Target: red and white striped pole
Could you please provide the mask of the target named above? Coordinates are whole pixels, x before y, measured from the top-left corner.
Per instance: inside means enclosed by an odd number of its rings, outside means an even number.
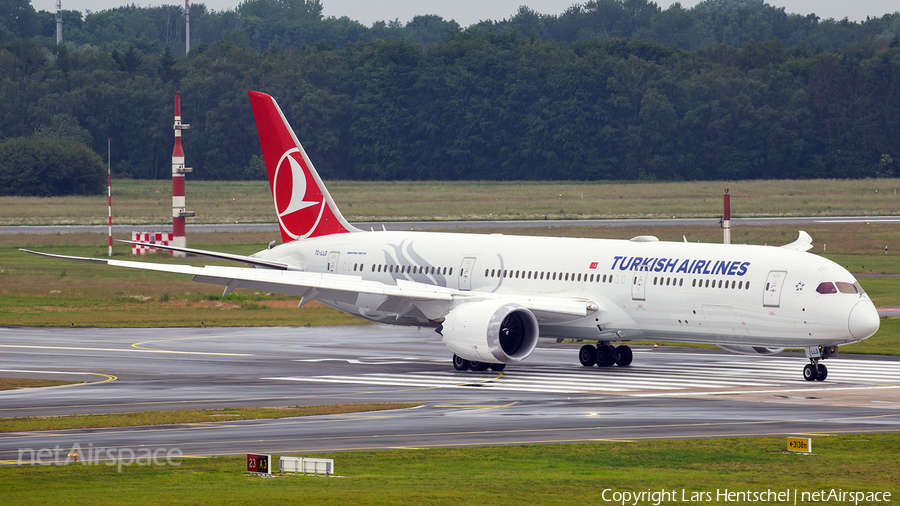
[[[724,244],[731,244],[731,237],[730,214],[730,196],[728,188],[725,188],[724,201],[724,209],[722,227],[723,225],[724,239]]]
[[[172,179],[173,199],[172,203],[173,229],[173,246],[186,247],[185,218],[194,216],[194,212],[185,210],[185,186],[184,173],[193,172],[191,168],[185,168],[185,159],[181,141],[182,131],[190,128],[190,124],[182,124],[180,106],[180,92],[176,92],[174,99],[175,117],[174,123],[175,141],[172,157]],[[185,256],[185,253],[173,252],[174,256]]]
[[[108,138],[108,240],[109,248],[108,252],[108,256],[113,257],[112,242],[112,230],[111,207],[111,149],[110,151],[111,143],[111,139]]]

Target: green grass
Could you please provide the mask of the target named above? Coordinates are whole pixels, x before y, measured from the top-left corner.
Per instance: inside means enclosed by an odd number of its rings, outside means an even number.
[[[24,388],[35,388],[82,383],[78,381],[54,380],[38,379],[5,378],[0,378],[0,391],[5,390],[10,390]]]
[[[363,404],[323,405],[282,407],[238,408],[156,411],[59,416],[55,417],[30,417],[0,418],[0,432],[16,432],[140,426],[262,419],[340,414],[399,409],[414,407],[416,404],[400,403],[369,403]]]
[[[315,456],[335,459],[336,478],[289,476],[265,479],[245,474],[245,458],[186,459],[177,466],[123,466],[120,474],[115,466],[71,464],[67,466],[22,466],[0,469],[0,496],[5,504],[25,505],[67,503],[107,505],[180,504],[363,504],[372,505],[421,504],[446,505],[470,504],[523,505],[622,504],[601,499],[603,492],[675,491],[677,500],[655,501],[650,497],[637,505],[682,503],[682,490],[689,499],[693,492],[756,491],[796,491],[801,493],[826,490],[891,492],[892,503],[900,493],[900,480],[896,471],[896,455],[900,454],[900,436],[895,433],[813,437],[813,455],[787,453],[785,437],[763,438],[513,446],[324,454]],[[747,501],[711,500],[692,504],[753,504]]]
[[[900,205],[900,197],[893,193],[900,185],[899,179],[870,179],[866,180],[828,180],[650,183],[566,182],[374,182],[328,181],[327,186],[344,215],[351,221],[443,220],[452,219],[569,219],[602,218],[715,217],[721,215],[723,188],[730,187],[733,217],[768,216],[825,216],[894,214]],[[274,213],[268,183],[264,181],[248,182],[193,181],[188,177],[186,188],[187,208],[198,213],[189,223],[274,222]],[[46,198],[0,197],[0,225],[49,224],[106,224],[107,200],[105,194],[92,197],[58,197]],[[171,223],[171,181],[115,180],[112,185],[114,223]]]

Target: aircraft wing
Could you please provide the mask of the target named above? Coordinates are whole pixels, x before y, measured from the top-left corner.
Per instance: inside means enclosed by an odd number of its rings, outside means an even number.
[[[813,248],[811,235],[804,231],[799,231],[799,235],[798,239],[791,243],[785,245],[779,246],[782,248],[794,250],[803,252],[807,251],[812,248]]]
[[[343,274],[319,273],[273,268],[254,268],[219,266],[198,266],[131,261],[59,255],[20,249],[24,252],[57,259],[103,264],[111,266],[192,275],[195,281],[225,286],[224,295],[239,287],[300,296],[306,302],[325,292],[344,292],[348,295],[359,294],[373,294],[408,300],[413,303],[430,301],[445,302],[448,309],[456,304],[489,299],[496,299],[517,303],[534,311],[538,311],[552,319],[554,314],[565,320],[575,316],[585,316],[588,312],[597,310],[596,304],[580,298],[495,294],[466,291],[403,280],[398,280],[396,284],[387,284],[363,279],[359,276]]]

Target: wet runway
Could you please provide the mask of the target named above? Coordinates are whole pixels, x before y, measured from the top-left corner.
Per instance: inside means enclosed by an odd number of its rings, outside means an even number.
[[[715,351],[636,347],[634,364],[626,368],[583,368],[577,360],[578,345],[544,343],[522,364],[509,366],[503,373],[453,371],[449,354],[434,331],[377,326],[356,327],[128,329],[0,328],[0,376],[59,378],[87,382],[80,385],[0,392],[0,417],[172,409],[397,401],[422,404],[414,409],[363,414],[151,427],[0,434],[0,462],[13,463],[22,448],[85,447],[102,448],[177,447],[187,455],[236,455],[255,452],[294,453],[370,449],[592,441],[900,431],[900,360],[892,357],[841,355],[826,361],[830,373],[826,382],[805,382],[800,372],[806,360],[800,355],[746,357]]]

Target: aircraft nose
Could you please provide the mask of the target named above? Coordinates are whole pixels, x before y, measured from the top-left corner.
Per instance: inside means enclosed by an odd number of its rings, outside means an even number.
[[[849,330],[852,336],[858,339],[864,339],[870,337],[878,330],[880,323],[879,316],[877,310],[870,301],[861,301],[852,309],[849,318]]]

